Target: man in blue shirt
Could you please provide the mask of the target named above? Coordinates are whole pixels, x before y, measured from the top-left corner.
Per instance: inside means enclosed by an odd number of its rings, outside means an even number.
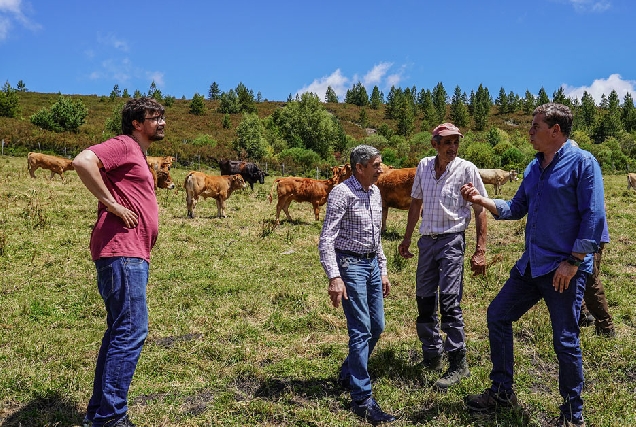
[[[529,134],[531,143],[538,153],[526,169],[523,180],[515,196],[509,201],[489,199],[480,195],[472,184],[466,184],[460,189],[465,200],[484,206],[499,220],[514,220],[527,216],[524,253],[511,270],[509,278],[488,308],[487,319],[493,368],[490,375],[491,387],[481,394],[467,396],[465,400],[469,410],[481,412],[493,410],[500,406],[514,406],[517,402],[513,389],[513,341],[512,324],[543,298],[546,302],[553,330],[553,345],[559,364],[559,390],[563,400],[557,426],[584,426],[581,393],[583,385],[583,374],[578,322],[586,281],[592,272],[593,254],[598,250],[605,220],[603,180],[598,162],[589,152],[580,149],[568,139],[572,128],[572,112],[562,104],[549,103],[535,108]]]

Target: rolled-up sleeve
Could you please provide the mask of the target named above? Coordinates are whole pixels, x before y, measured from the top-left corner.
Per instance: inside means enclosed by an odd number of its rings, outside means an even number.
[[[340,231],[340,224],[346,212],[346,204],[344,199],[337,197],[337,187],[329,194],[326,213],[318,245],[320,261],[326,274],[329,279],[340,276],[339,268],[337,263],[334,243]]]

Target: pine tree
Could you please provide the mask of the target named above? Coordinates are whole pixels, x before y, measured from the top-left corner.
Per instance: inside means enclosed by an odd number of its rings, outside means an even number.
[[[501,114],[505,114],[509,112],[508,101],[508,97],[504,88],[502,87],[501,86],[497,99],[495,100],[495,104],[498,108],[498,113]]]
[[[490,108],[492,104],[490,98],[487,88],[484,88],[481,83],[475,95],[475,99],[474,114],[473,116],[475,124],[475,129],[479,131],[486,129],[490,113]]]
[[[211,100],[216,100],[220,99],[221,91],[217,82],[213,82],[210,86],[208,93],[208,99]]]
[[[328,86],[325,97],[325,102],[330,103],[338,103],[338,97],[336,93],[332,87]]]
[[[377,110],[384,102],[384,96],[383,94],[379,89],[377,85],[373,87],[372,93],[370,99],[370,104],[372,109]]]
[[[468,109],[463,100],[464,97],[459,86],[456,86],[451,102],[450,109],[450,119],[452,123],[459,127],[466,127],[469,123],[469,116]]]
[[[536,99],[535,98],[533,94],[528,90],[527,89],[525,93],[525,97],[523,100],[523,112],[526,114],[531,114],[534,110],[537,105]]]
[[[563,87],[560,87],[558,90],[553,93],[553,102],[556,103],[562,104],[567,106],[571,106],[571,103],[569,99],[565,95]]]
[[[436,123],[442,123],[445,121],[446,113],[446,107],[448,95],[441,81],[435,87],[432,92],[433,104],[436,114]]]
[[[539,91],[537,99],[537,105],[539,105],[539,106],[550,102],[550,100],[544,88],[542,86],[541,89]]]
[[[627,132],[631,132],[636,130],[636,110],[633,99],[630,93],[628,91],[624,98],[622,107],[621,116],[623,127]]]

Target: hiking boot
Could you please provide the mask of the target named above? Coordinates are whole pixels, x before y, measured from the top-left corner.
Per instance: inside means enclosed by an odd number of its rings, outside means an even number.
[[[466,359],[466,349],[461,349],[448,353],[448,357],[449,365],[448,369],[435,384],[434,387],[440,391],[445,391],[451,386],[460,382],[464,378],[470,375]]]
[[[441,353],[431,357],[424,356],[423,361],[422,359],[421,366],[425,369],[432,371],[442,371],[443,367],[443,362]]]
[[[513,391],[499,394],[488,388],[483,393],[466,396],[464,400],[468,409],[475,412],[490,412],[494,411],[499,407],[512,407],[517,406],[518,402],[516,396]]]
[[[568,420],[562,413],[555,421],[551,426],[558,427],[584,427],[586,426],[585,421],[581,418],[582,419],[578,421],[572,420]]]
[[[373,397],[370,397],[360,403],[352,402],[352,411],[361,418],[375,426],[382,423],[389,423],[395,421],[395,417],[394,416],[383,411],[379,406]]]

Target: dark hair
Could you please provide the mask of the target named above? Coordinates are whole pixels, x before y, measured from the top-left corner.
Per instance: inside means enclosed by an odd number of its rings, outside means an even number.
[[[572,130],[573,116],[570,108],[562,104],[554,103],[546,103],[536,108],[533,113],[533,117],[538,114],[543,114],[545,123],[550,127],[554,126],[555,124],[559,124],[561,131],[568,139]]]
[[[126,135],[132,135],[134,128],[132,122],[135,120],[142,123],[147,113],[153,114],[158,112],[163,116],[165,112],[165,108],[153,98],[145,97],[135,98],[129,100],[122,109],[122,133]]]
[[[355,165],[359,163],[365,166],[372,158],[380,155],[379,151],[374,147],[367,145],[358,145],[351,150],[350,157],[350,163],[353,171],[355,169]]]

